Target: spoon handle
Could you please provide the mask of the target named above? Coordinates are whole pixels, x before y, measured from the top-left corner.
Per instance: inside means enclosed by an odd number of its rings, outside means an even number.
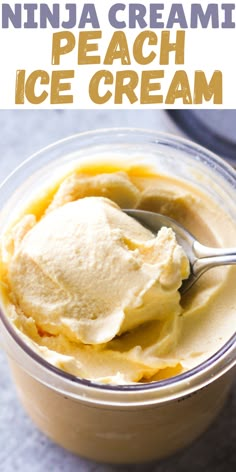
[[[198,277],[203,274],[203,273],[209,269],[217,266],[228,265],[232,265],[236,264],[236,251],[234,254],[226,255],[226,252],[224,252],[224,255],[209,257],[201,258],[195,261],[192,267],[192,272],[194,276]]]
[[[193,250],[195,255],[198,259],[205,258],[223,257],[227,256],[234,255],[236,256],[236,247],[234,248],[213,248],[202,245],[202,244],[195,240],[193,244]]]

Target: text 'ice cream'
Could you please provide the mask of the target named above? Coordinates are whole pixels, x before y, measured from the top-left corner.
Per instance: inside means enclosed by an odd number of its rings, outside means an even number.
[[[127,383],[156,380],[177,374],[191,366],[189,359],[200,358],[204,353],[197,348],[199,340],[193,340],[191,353],[186,346],[193,336],[191,324],[192,310],[200,313],[207,307],[211,315],[211,298],[218,290],[218,280],[210,277],[206,285],[208,292],[205,297],[198,290],[181,306],[179,289],[184,279],[189,276],[189,263],[172,230],[164,227],[155,235],[122,211],[121,207],[150,209],[167,214],[185,223],[191,220],[193,226],[197,224],[192,216],[192,209],[199,199],[176,183],[156,179],[131,177],[124,172],[100,173],[96,175],[89,175],[84,172],[77,172],[63,181],[40,216],[27,211],[6,236],[2,254],[4,271],[5,302],[10,317],[25,339],[44,357],[55,365],[77,376],[100,382],[111,383]],[[196,220],[207,239],[212,237],[202,221]],[[183,333],[188,336],[181,341]]]

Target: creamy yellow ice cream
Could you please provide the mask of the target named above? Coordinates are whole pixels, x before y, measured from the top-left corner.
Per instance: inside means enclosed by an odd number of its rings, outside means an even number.
[[[49,213],[30,229],[16,247],[9,265],[9,282],[17,304],[28,318],[32,317],[40,330],[55,335],[63,334],[71,341],[94,345],[109,342],[116,336],[133,329],[142,324],[151,321],[164,319],[180,314],[178,289],[183,279],[188,276],[188,260],[179,246],[171,229],[163,228],[156,237],[135,220],[128,216],[112,201],[101,197],[87,197],[66,204]]]
[[[206,244],[221,244],[221,231],[217,221],[221,211],[214,202],[194,188],[177,180],[131,172],[93,172],[89,169],[80,169],[62,181],[52,198],[46,194],[38,205],[33,205],[6,234],[2,252],[3,266],[4,302],[10,317],[25,339],[44,357],[58,367],[78,376],[100,382],[117,384],[156,380],[174,375],[195,365],[206,358],[234,333],[236,317],[236,297],[229,296],[235,274],[232,269],[223,269],[223,280],[217,270],[207,273],[194,289],[181,301],[178,289],[189,273],[188,260],[171,229],[162,228],[156,236],[123,212],[121,208],[141,208],[166,214],[175,218],[181,222]],[[227,295],[227,319],[224,324],[224,335],[221,334],[222,301]],[[236,231],[234,224],[223,213],[225,225],[235,237]],[[214,333],[214,339],[207,339],[210,331]],[[209,224],[204,223],[205,215]],[[215,337],[220,337],[217,344]]]

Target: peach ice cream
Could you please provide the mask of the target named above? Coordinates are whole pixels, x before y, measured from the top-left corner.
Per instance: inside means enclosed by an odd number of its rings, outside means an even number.
[[[39,215],[27,210],[6,236],[3,251],[3,261],[6,267],[5,282],[7,289],[7,308],[10,317],[26,339],[45,358],[56,366],[79,377],[103,383],[122,384],[151,381],[175,375],[189,368],[205,356],[212,348],[194,347],[200,342],[194,334],[198,322],[208,310],[208,320],[212,318],[211,310],[215,311],[216,321],[219,315],[213,304],[217,293],[222,290],[216,271],[206,276],[204,290],[192,289],[192,295],[181,302],[179,290],[184,279],[189,276],[189,263],[171,228],[162,228],[156,236],[123,212],[121,208],[142,208],[161,212],[175,218],[190,227],[193,233],[200,232],[207,243],[215,240],[212,232],[197,214],[196,208],[201,206],[201,195],[176,181],[154,176],[135,177],[127,172],[88,173],[84,170],[75,172],[61,182],[51,199]],[[235,323],[235,311],[231,312]]]

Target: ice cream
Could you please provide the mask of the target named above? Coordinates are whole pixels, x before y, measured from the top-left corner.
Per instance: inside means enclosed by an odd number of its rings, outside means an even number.
[[[56,336],[63,334],[71,341],[95,345],[109,342],[116,336],[133,329],[147,322],[160,320],[179,315],[180,310],[178,289],[183,279],[188,276],[188,260],[179,246],[171,229],[163,228],[156,237],[124,212],[113,201],[100,197],[87,197],[66,204],[49,213],[27,233],[15,248],[14,254],[9,266],[9,282],[18,306],[28,318],[32,317],[40,330]]]
[[[29,209],[7,233],[3,249],[3,260],[5,267],[6,306],[10,317],[28,343],[51,363],[77,376],[99,382],[119,384],[157,380],[175,375],[197,363],[215,348],[210,342],[199,341],[193,333],[201,319],[204,326],[212,322],[214,312],[216,325],[221,314],[214,301],[225,282],[219,281],[216,270],[213,275],[206,275],[204,290],[201,285],[181,302],[179,290],[183,279],[187,278],[189,273],[189,263],[172,230],[164,227],[155,236],[139,223],[124,213],[121,208],[137,207],[160,212],[176,218],[183,223],[206,243],[216,243],[214,236],[216,225],[215,203],[211,203],[209,212],[212,230],[197,213],[206,203],[205,197],[181,182],[156,176],[137,176],[124,172],[90,173],[84,169],[75,172],[64,180],[46,205],[44,196],[41,215],[39,209],[34,213]],[[235,323],[235,299],[232,305],[232,318]],[[230,327],[226,321],[226,337],[230,335]],[[202,319],[208,310],[206,322]],[[225,281],[229,271],[225,269]]]

